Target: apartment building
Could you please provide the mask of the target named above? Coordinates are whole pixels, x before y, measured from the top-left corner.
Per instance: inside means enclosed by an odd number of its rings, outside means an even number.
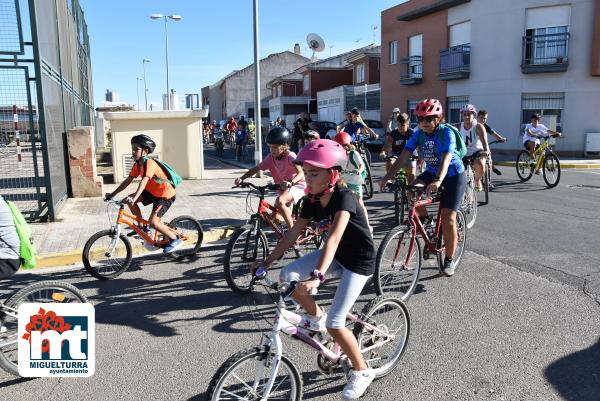
[[[510,139],[505,150],[520,149],[523,126],[533,112],[541,112],[543,121],[550,127],[563,131],[564,139],[558,141],[556,148],[563,155],[580,156],[585,152],[588,134],[600,133],[600,121],[587,117],[595,114],[600,102],[600,0],[440,0],[412,0],[382,12],[382,114],[396,106],[410,112],[421,98],[436,97],[445,102],[446,120],[458,123],[460,116],[459,110],[462,104],[471,103],[490,112],[490,125]]]

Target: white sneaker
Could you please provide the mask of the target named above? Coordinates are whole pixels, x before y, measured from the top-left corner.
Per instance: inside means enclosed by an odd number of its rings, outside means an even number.
[[[451,275],[452,277],[455,272],[455,262],[454,260],[450,261],[445,260],[444,263],[443,273],[447,276],[450,277]]]
[[[315,316],[307,314],[301,314],[302,319],[298,326],[301,328],[316,332],[327,333],[326,324],[327,315],[328,314],[324,313],[320,316]]]
[[[359,371],[352,370],[349,375],[349,379],[348,382],[344,388],[342,394],[342,398],[345,400],[351,400],[360,398],[365,392],[368,387],[375,378],[375,372],[370,368],[365,370]]]

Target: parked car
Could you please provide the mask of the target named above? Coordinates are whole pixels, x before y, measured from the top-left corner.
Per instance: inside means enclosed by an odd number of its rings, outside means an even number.
[[[365,145],[369,150],[378,152],[382,149],[385,142],[385,130],[384,126],[381,122],[377,120],[372,120],[366,119],[362,121],[364,121],[366,125],[374,131],[378,135],[378,139],[373,139],[369,138],[365,140]]]
[[[309,127],[312,129],[317,131],[322,139],[327,138],[327,134],[332,128],[334,132],[336,128],[336,124],[334,122],[326,121],[314,121],[310,123],[309,122]]]

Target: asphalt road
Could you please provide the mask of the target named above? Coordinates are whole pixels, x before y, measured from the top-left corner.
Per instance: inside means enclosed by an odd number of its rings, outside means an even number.
[[[565,171],[559,188],[546,190],[540,177],[527,184],[516,183],[516,173],[504,167],[502,181],[490,204],[481,207],[475,228],[469,231],[467,251],[454,278],[439,278],[433,266],[424,270],[418,293],[410,298],[411,332],[407,350],[395,372],[373,384],[365,400],[598,400],[600,392],[600,308],[598,302],[599,259],[597,250],[599,233],[598,190],[575,185],[599,186],[600,171]],[[205,400],[208,383],[220,364],[237,351],[257,345],[267,322],[254,319],[248,306],[249,298],[235,296],[225,285],[222,273],[223,244],[205,248],[196,260],[178,264],[164,259],[139,259],[130,270],[114,281],[102,282],[87,277],[82,271],[54,272],[43,277],[71,281],[86,294],[97,309],[96,375],[87,379],[15,379],[0,372],[0,393],[4,399],[19,400],[45,399],[80,400]],[[339,372],[327,377],[317,371],[314,353],[296,342],[285,340],[285,350],[300,369],[304,383],[304,399],[337,400],[345,382]],[[388,229],[390,194],[377,194],[368,204],[379,241]],[[25,273],[3,290],[9,292],[41,277]],[[258,300],[259,306],[252,308],[262,316],[270,316],[272,309],[262,296]],[[335,283],[319,294],[326,309]],[[359,307],[374,296],[371,286],[362,294]]]

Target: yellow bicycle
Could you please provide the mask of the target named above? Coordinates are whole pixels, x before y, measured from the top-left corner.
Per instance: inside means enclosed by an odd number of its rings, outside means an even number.
[[[532,176],[534,172],[541,171],[544,180],[549,188],[555,187],[559,182],[561,174],[560,162],[552,147],[556,142],[556,135],[545,136],[539,135],[543,142],[536,149],[533,154],[533,160],[531,160],[529,152],[526,149],[519,152],[516,163],[517,174],[522,182],[528,181]]]

